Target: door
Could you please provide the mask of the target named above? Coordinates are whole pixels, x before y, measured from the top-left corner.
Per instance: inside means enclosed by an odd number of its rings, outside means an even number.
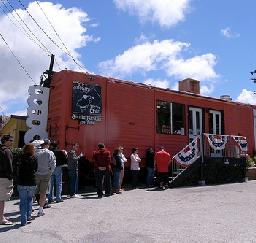
[[[217,135],[215,134],[221,134],[222,129],[221,124],[221,113],[220,111],[210,110],[209,113],[209,133]]]
[[[190,142],[194,139],[199,135],[202,134],[202,110],[203,109],[199,108],[190,107],[189,110],[189,142]]]
[[[209,113],[209,133],[212,134],[216,135],[220,135],[222,130],[221,117],[221,112],[219,111],[214,110],[210,110]],[[222,157],[224,151],[222,150],[217,150],[211,149],[211,157]]]

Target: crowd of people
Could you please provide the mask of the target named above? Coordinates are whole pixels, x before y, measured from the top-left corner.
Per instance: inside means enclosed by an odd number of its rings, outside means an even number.
[[[45,215],[44,208],[50,207],[50,204],[54,201],[58,203],[62,202],[62,167],[66,166],[68,171],[69,181],[69,190],[70,198],[78,197],[78,161],[83,155],[82,153],[78,154],[79,148],[79,144],[75,143],[70,151],[60,150],[56,142],[52,142],[48,139],[36,139],[23,147],[22,154],[18,159],[16,175],[17,179],[17,189],[19,194],[20,204],[20,216],[21,225],[24,226],[32,221],[32,208],[33,200],[37,201],[39,206],[37,217]],[[123,147],[121,146],[114,150],[112,155],[103,143],[99,143],[97,148],[93,153],[92,160],[94,167],[95,179],[98,198],[102,198],[104,190],[106,198],[114,193],[121,194],[123,190],[122,188],[125,164],[128,161],[123,152]],[[1,137],[0,154],[0,224],[5,225],[12,225],[13,223],[4,216],[4,209],[5,201],[9,200],[13,192],[13,180],[14,174],[12,165],[13,157],[11,149],[13,141],[13,137],[9,135],[4,135]],[[147,174],[146,183],[147,187],[152,187],[154,183],[155,170],[157,170],[159,184],[157,185],[164,190],[168,185],[168,176],[170,160],[170,154],[162,147],[159,151],[155,153],[152,147],[146,151],[146,162]],[[138,187],[138,178],[141,159],[138,153],[138,148],[133,148],[131,152],[130,159],[131,182],[132,188]]]

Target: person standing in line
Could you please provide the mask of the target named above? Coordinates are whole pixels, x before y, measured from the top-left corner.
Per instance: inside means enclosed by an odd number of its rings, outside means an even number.
[[[72,148],[68,153],[68,172],[70,184],[70,198],[78,197],[77,192],[78,194],[78,163],[79,159],[83,156],[83,154],[77,155],[78,150],[79,148],[79,144],[77,143],[75,143]]]
[[[119,152],[121,157],[122,167],[123,169],[121,170],[120,177],[120,191],[122,191],[122,187],[123,181],[124,176],[125,164],[127,161],[127,160],[124,154],[123,155],[124,148],[121,146],[119,146],[119,151],[121,152]]]
[[[155,160],[155,155],[154,151],[152,147],[151,147],[147,149],[146,154],[146,162],[147,174],[147,178],[146,183],[147,187],[151,187],[153,186],[154,176]]]
[[[132,153],[130,157],[131,161],[131,166],[130,166],[132,177],[132,187],[135,188],[137,187],[138,183],[138,177],[140,169],[139,162],[141,162],[141,160],[138,154],[138,148],[132,148]]]
[[[108,151],[103,143],[99,143],[98,146],[98,150],[93,152],[93,159],[95,170],[95,174],[97,190],[98,198],[102,198],[103,194],[103,178],[104,180],[105,192],[105,196],[111,196],[111,176],[110,172],[111,168],[110,162],[111,164],[111,158],[110,151]]]
[[[56,203],[63,202],[62,197],[61,199],[62,191],[62,168],[66,163],[67,165],[67,152],[64,150],[59,150],[56,142],[52,142],[50,147],[54,154],[56,158],[56,168],[55,168],[53,173],[51,176],[50,191],[48,197],[48,203],[52,203],[54,196],[54,189],[55,187],[56,199]]]
[[[164,150],[164,147],[161,147],[159,151],[156,153],[155,157],[157,172],[158,172],[159,184],[160,189],[165,190],[168,186],[168,177],[170,160],[171,158],[169,153]]]
[[[4,217],[4,213],[5,201],[9,200],[13,192],[13,169],[12,165],[13,159],[13,155],[10,149],[13,143],[13,137],[9,135],[4,135],[1,137],[0,154],[0,205],[0,224],[3,225],[12,225],[13,223],[6,218]]]
[[[113,158],[115,159],[114,176],[114,181],[113,185],[115,190],[115,193],[119,194],[121,193],[120,188],[120,176],[121,172],[123,169],[123,164],[121,158],[121,152],[119,147],[117,150],[116,148],[113,154]]]
[[[45,214],[43,210],[43,208],[46,202],[46,196],[48,189],[51,176],[56,166],[56,158],[53,152],[49,150],[50,144],[50,140],[48,139],[44,139],[46,140],[43,140],[42,148],[39,148],[36,152],[36,156],[38,164],[38,168],[36,174],[36,182],[37,188],[39,191],[40,196],[39,199],[39,209],[38,216],[42,216]]]
[[[23,147],[23,152],[18,162],[17,171],[17,182],[18,186],[17,187],[19,193],[20,203],[21,222],[21,226],[24,226],[33,219],[31,217],[32,211],[32,204],[33,198],[36,188],[35,174],[38,166],[36,157],[35,156],[35,148],[33,144],[28,144]]]

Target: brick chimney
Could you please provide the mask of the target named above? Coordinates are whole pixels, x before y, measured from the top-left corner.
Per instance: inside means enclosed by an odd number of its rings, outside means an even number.
[[[185,79],[181,81],[179,81],[179,91],[183,91],[192,93],[196,94],[200,94],[200,81],[195,80],[190,78],[186,78],[188,79]]]

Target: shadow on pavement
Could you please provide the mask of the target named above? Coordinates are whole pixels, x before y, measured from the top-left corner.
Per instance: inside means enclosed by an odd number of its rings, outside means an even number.
[[[19,224],[14,224],[16,225],[1,226],[0,231],[0,233],[6,232],[12,230],[18,229],[22,226]]]

